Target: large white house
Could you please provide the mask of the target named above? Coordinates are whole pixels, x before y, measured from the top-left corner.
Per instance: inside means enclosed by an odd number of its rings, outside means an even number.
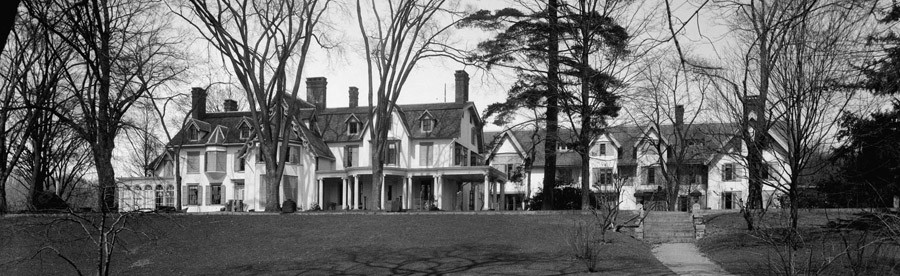
[[[178,167],[169,156],[162,156],[148,172],[148,177],[120,179],[119,206],[124,211],[174,205],[177,191],[173,171],[179,169],[183,178],[180,193],[181,205],[189,212],[209,212],[230,209],[240,211],[263,210],[267,200],[294,200],[301,209],[319,208],[328,209],[387,209],[398,200],[404,209],[479,210],[495,208],[497,188],[490,183],[504,183],[507,175],[486,164],[481,154],[484,150],[483,123],[473,103],[468,101],[469,76],[465,71],[456,71],[455,76],[455,102],[398,105],[391,114],[383,182],[382,187],[373,187],[369,130],[372,124],[369,115],[370,108],[358,106],[358,89],[350,86],[348,93],[350,106],[334,108],[326,106],[327,79],[320,77],[307,79],[307,101],[297,100],[300,110],[294,117],[295,125],[288,138],[290,152],[282,180],[280,197],[276,199],[265,198],[265,164],[259,159],[258,142],[254,137],[254,127],[250,112],[237,111],[236,102],[226,99],[223,112],[206,113],[206,90],[193,88],[193,112],[190,119],[168,145],[169,152],[178,152]],[[371,198],[372,189],[381,189],[381,198]]]
[[[619,188],[618,200],[620,209],[633,210],[638,208],[657,209],[665,208],[664,187],[675,177],[681,178],[677,203],[678,209],[687,210],[697,203],[701,209],[738,209],[748,199],[749,179],[746,168],[748,147],[739,137],[739,123],[697,123],[688,125],[682,124],[683,106],[676,108],[676,120],[674,124],[629,125],[612,127],[594,141],[590,153],[590,168],[582,168],[580,155],[561,143],[557,155],[557,175],[555,184],[580,186],[581,170],[590,170],[590,181],[594,192],[611,192]],[[505,195],[506,208],[527,208],[521,202],[541,191],[544,175],[544,133],[540,130],[526,129],[522,130],[486,133],[492,146],[487,162],[501,171],[522,177],[506,184]],[[789,170],[782,162],[785,145],[784,139],[774,131],[769,131],[767,137],[770,142],[763,152],[763,204],[776,204],[776,186],[785,184],[784,178]],[[572,131],[560,129],[560,141],[574,141]],[[524,168],[527,159],[534,160],[530,171]],[[744,108],[750,113],[753,109],[753,105]],[[662,166],[666,166],[667,172],[663,172]],[[673,172],[677,165],[679,173]]]

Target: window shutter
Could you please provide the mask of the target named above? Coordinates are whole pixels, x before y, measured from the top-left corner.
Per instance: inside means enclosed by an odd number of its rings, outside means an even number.
[[[734,179],[740,179],[743,175],[743,166],[739,164],[735,164],[734,167],[734,175],[735,173]]]
[[[184,206],[188,204],[188,186],[183,184],[181,188],[181,205]]]
[[[205,186],[204,187],[202,196],[203,200],[203,205],[210,205],[211,203],[211,190],[209,185]]]

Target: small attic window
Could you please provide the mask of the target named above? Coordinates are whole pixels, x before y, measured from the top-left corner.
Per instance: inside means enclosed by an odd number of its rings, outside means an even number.
[[[432,132],[436,123],[436,121],[428,114],[424,114],[420,120],[420,127],[422,132],[428,133]]]
[[[347,133],[350,135],[355,135],[359,134],[360,130],[360,123],[358,119],[354,116],[351,116],[347,121]]]
[[[245,140],[250,138],[251,130],[251,129],[247,123],[245,122],[244,124],[243,122],[239,128],[240,135],[240,139]]]
[[[189,128],[188,136],[191,142],[192,141],[199,141],[200,139],[200,132],[196,125],[191,125]]]

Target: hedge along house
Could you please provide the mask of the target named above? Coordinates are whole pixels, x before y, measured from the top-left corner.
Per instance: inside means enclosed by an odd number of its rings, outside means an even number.
[[[265,199],[265,164],[260,161],[250,113],[237,111],[234,101],[227,100],[224,113],[205,113],[205,90],[193,89],[195,112],[178,134],[169,142],[169,147],[181,146],[182,204],[189,212],[206,212],[223,210],[229,200],[244,202],[239,210],[263,210],[266,200],[295,200],[300,208],[308,209],[319,206],[325,209],[388,209],[392,202],[399,201],[403,209],[481,210],[497,208],[490,195],[498,192],[493,184],[506,182],[506,175],[484,164],[482,122],[473,103],[468,101],[468,73],[456,71],[456,101],[443,103],[398,105],[392,113],[388,145],[385,153],[384,186],[372,187],[369,107],[358,107],[358,89],[351,87],[349,91],[350,107],[329,108],[326,103],[327,79],[321,77],[307,78],[307,100],[295,100],[301,108],[297,114],[293,114],[295,124],[288,138],[290,153],[282,180],[281,196],[277,199]],[[143,187],[151,181],[174,183],[171,160],[164,157],[158,160],[147,177],[123,180],[125,190],[135,187]],[[371,199],[372,189],[381,189],[382,198]],[[129,197],[120,195],[120,205],[125,205],[125,199],[135,202],[133,194]],[[161,205],[141,203],[144,208]],[[162,205],[169,205],[169,201],[162,199]]]
[[[560,186],[573,183],[575,188],[580,187],[580,170],[589,169],[593,192],[608,193],[615,191],[616,186],[620,187],[618,196],[619,208],[624,210],[665,208],[665,185],[674,185],[674,166],[680,166],[677,209],[686,211],[696,203],[702,209],[737,209],[747,200],[749,184],[746,166],[747,147],[738,136],[740,128],[736,123],[701,123],[688,126],[680,125],[677,119],[676,124],[639,126],[635,125],[611,127],[595,141],[590,151],[590,168],[580,168],[580,155],[564,147],[559,147],[558,158],[560,165],[557,182]],[[487,162],[499,168],[522,172],[521,182],[506,188],[507,200],[527,199],[541,190],[543,178],[543,141],[533,139],[543,137],[543,131],[517,130],[489,134],[493,148]],[[767,137],[772,141],[763,153],[765,173],[763,191],[765,204],[774,204],[773,198],[778,196],[774,186],[784,185],[788,167],[782,162],[785,142],[777,132],[770,130]],[[524,169],[524,161],[530,158],[536,160],[530,171]],[[563,129],[559,137],[568,137],[574,133]],[[677,127],[681,127],[682,138],[675,138]],[[662,166],[669,170],[668,178],[662,171]],[[508,204],[508,208],[519,208]]]

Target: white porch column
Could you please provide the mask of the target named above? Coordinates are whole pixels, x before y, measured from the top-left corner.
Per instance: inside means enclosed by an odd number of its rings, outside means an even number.
[[[358,210],[359,204],[359,180],[358,175],[354,175],[356,176],[353,176],[354,181],[352,197],[352,209],[354,210]]]
[[[434,182],[434,203],[438,208],[439,209],[445,206],[440,204],[445,201],[444,200],[444,176],[439,174],[436,182]]]
[[[385,179],[384,175],[382,175],[381,180],[381,188],[380,186],[381,191],[379,201],[379,205],[381,210],[385,210],[385,196],[386,198],[385,191],[386,184],[385,183]]]
[[[325,207],[323,204],[323,179],[321,178],[317,178],[317,195],[318,201],[317,203],[321,209],[322,207],[323,211]]]
[[[411,187],[411,176],[407,176],[404,180],[405,180],[403,185],[402,204],[402,208],[405,209],[409,209],[409,198]]]
[[[349,205],[348,194],[348,190],[349,186],[348,184],[348,180],[345,176],[341,178],[342,182],[342,197],[341,202],[342,200],[341,208],[342,210],[346,210]]]
[[[484,194],[483,205],[482,210],[488,210],[490,205],[490,190],[489,192],[490,187],[489,176],[485,174],[484,179],[484,184],[483,182],[484,190]]]

